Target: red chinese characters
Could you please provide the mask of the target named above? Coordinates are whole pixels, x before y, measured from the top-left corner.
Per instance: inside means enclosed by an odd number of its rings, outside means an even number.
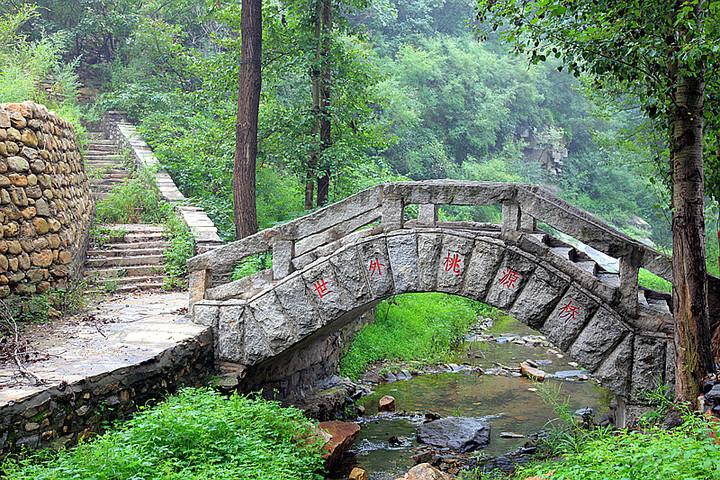
[[[508,267],[503,270],[502,276],[499,280],[499,284],[504,286],[509,289],[517,289],[517,282],[520,280],[521,276],[518,272]]]
[[[329,288],[328,283],[322,278],[314,282],[313,287],[316,292],[321,299],[332,292]]]
[[[370,260],[369,271],[371,280],[373,278],[376,273],[378,276],[382,276],[382,267],[385,267],[384,266],[376,256],[374,260]]]
[[[443,263],[445,272],[451,272],[458,276],[462,275],[461,274],[461,267],[462,261],[458,253],[451,253],[449,250]]]
[[[569,298],[569,300],[560,310],[559,317],[566,320],[570,319],[573,320],[577,320],[577,316],[580,312],[580,308],[573,304],[573,300]]]

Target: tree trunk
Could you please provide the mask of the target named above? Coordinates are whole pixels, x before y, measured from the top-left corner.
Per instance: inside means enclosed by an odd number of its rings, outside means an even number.
[[[313,179],[317,178],[317,205],[321,206],[326,204],[328,200],[330,177],[330,165],[321,165],[323,152],[331,145],[330,96],[331,70],[330,58],[332,19],[332,0],[317,0],[315,18],[315,30],[316,50],[315,61],[311,73],[312,81],[313,112],[315,119],[312,135],[314,140],[319,134],[319,144],[314,147],[310,155],[309,169]],[[306,209],[308,202],[312,203],[312,191],[308,199],[308,191],[306,186]],[[318,178],[318,172],[322,170],[322,175]]]
[[[672,121],[672,136],[671,153],[673,173],[672,205],[673,209],[673,310],[675,321],[676,373],[675,386],[677,399],[695,404],[701,391],[701,382],[706,375],[714,370],[710,340],[711,335],[708,310],[704,210],[703,130],[704,82],[702,73],[691,75],[680,72],[678,77],[674,111]]]
[[[234,160],[233,190],[236,237],[240,239],[257,232],[256,203],[256,169],[258,118],[261,86],[262,13],[262,0],[242,0],[241,25],[242,44],[241,49],[241,60],[239,78],[238,109],[236,129],[236,148]]]

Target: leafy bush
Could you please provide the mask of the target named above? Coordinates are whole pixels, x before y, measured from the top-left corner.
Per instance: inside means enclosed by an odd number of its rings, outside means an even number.
[[[311,440],[314,436],[313,424],[297,409],[281,407],[278,403],[236,395],[227,398],[209,389],[185,389],[155,407],[143,410],[127,422],[87,443],[81,443],[78,447],[57,453],[41,452],[23,460],[6,460],[2,467],[8,480],[59,480],[82,479],[107,480],[165,479],[182,480],[203,480],[211,478],[217,480],[284,480],[292,478],[312,480],[322,480],[322,460],[318,443]]]
[[[165,223],[165,235],[169,240],[170,246],[163,251],[165,274],[163,289],[171,289],[185,286],[186,282],[185,277],[187,273],[187,260],[194,255],[195,249],[194,237],[182,218],[176,212],[172,212],[168,217]]]
[[[369,365],[382,360],[421,361],[429,363],[447,361],[451,356],[453,349],[458,346],[468,329],[476,320],[480,313],[487,310],[481,303],[457,296],[439,293],[421,293],[419,294],[404,294],[383,302],[376,309],[375,322],[365,327],[358,333],[347,352],[341,360],[341,373],[353,379],[358,379]]]

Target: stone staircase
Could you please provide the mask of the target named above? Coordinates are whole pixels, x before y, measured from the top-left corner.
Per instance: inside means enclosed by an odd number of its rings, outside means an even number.
[[[122,155],[119,154],[117,144],[114,140],[106,139],[102,132],[90,132],[90,137],[91,141],[85,156],[86,167],[91,183],[91,189],[96,200],[104,198],[111,189],[122,182],[129,177],[129,173],[124,164]]]
[[[125,293],[160,289],[163,284],[164,273],[163,262],[163,252],[168,246],[168,241],[163,237],[163,226],[144,224],[115,224],[97,226],[105,231],[105,240],[101,242],[94,240],[90,245],[85,266],[86,277],[96,291],[110,293]],[[96,201],[105,198],[112,189],[126,180],[130,175],[119,152],[117,142],[106,138],[102,132],[90,132],[91,141],[85,157],[87,170],[91,180],[91,190]]]

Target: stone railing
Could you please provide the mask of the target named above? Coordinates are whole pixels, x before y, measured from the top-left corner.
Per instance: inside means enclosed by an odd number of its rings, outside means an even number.
[[[541,222],[619,260],[620,291],[621,299],[631,312],[638,305],[638,272],[641,266],[667,280],[672,280],[671,261],[659,252],[606,225],[591,214],[576,208],[544,189],[534,185],[439,180],[385,184],[364,191],[305,216],[197,256],[189,261],[191,303],[204,299],[228,298],[246,291],[251,293],[266,287],[268,283],[282,279],[294,271],[302,269],[317,259],[358,238],[380,232],[401,229],[406,225],[438,226],[438,208],[443,205],[501,205],[502,211],[501,236],[508,240],[518,239],[521,232],[535,231],[537,222]],[[227,282],[228,273],[245,258],[272,251],[273,269],[235,282]],[[411,205],[418,205],[416,220],[409,218],[407,207]],[[464,228],[473,228],[473,224],[466,224]]]
[[[13,294],[26,294],[41,293],[53,286],[61,286],[80,272],[84,259],[94,207],[88,180],[72,126],[43,106],[30,102],[0,105],[0,298]]]
[[[121,148],[127,149],[138,167],[153,173],[155,182],[163,199],[172,204],[190,229],[195,240],[197,252],[202,253],[221,245],[222,241],[214,224],[201,207],[191,205],[186,197],[181,193],[168,173],[161,168],[160,163],[149,146],[142,138],[134,127],[123,113],[111,111],[106,113],[101,122],[102,129],[108,137],[116,140]]]

